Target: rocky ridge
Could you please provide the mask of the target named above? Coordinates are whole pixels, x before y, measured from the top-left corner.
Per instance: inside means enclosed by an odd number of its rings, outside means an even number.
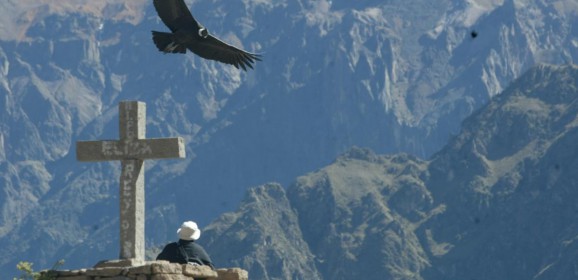
[[[281,235],[286,227],[303,234],[295,237],[296,243],[281,242],[273,237],[273,244],[236,241],[257,262],[276,263],[271,269],[282,267],[294,271],[291,277],[274,277],[263,275],[262,279],[308,279],[309,272],[294,264],[297,257],[316,270],[322,279],[469,279],[571,279],[577,276],[574,265],[577,231],[576,183],[578,123],[578,66],[557,67],[544,65],[532,69],[463,123],[462,130],[446,147],[426,161],[405,154],[377,155],[366,149],[354,148],[326,167],[298,178],[284,193],[279,186],[262,186],[249,191],[249,197],[239,209],[259,207],[251,212],[243,210],[227,214],[208,227],[206,235],[223,237],[221,227],[240,232],[247,228],[257,228],[251,240],[261,240],[267,236]],[[277,252],[300,251],[308,254],[284,258],[282,253],[263,255],[255,254],[266,248]],[[262,221],[277,209],[283,209],[289,216]],[[223,217],[235,217],[235,221],[249,221],[236,228],[225,222]],[[222,251],[221,242],[210,241],[207,250]],[[240,259],[218,259],[228,265],[239,265]],[[281,228],[276,234],[270,230]],[[257,205],[255,201],[268,201]],[[276,194],[272,202],[271,192]]]

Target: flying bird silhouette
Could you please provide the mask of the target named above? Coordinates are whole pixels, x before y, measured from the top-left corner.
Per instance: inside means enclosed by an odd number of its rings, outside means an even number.
[[[185,3],[184,0],[154,0],[153,3],[156,10],[163,23],[170,29],[172,33],[164,32],[152,31],[153,40],[159,51],[166,53],[186,53],[187,49],[201,57],[206,59],[213,60],[232,65],[239,69],[239,67],[246,71],[248,67],[253,68],[252,64],[257,61],[261,61],[261,55],[256,54],[245,51],[228,44],[211,35],[205,27],[195,20]]]

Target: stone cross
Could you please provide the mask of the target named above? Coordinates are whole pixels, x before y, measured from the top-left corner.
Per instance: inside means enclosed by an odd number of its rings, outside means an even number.
[[[122,101],[119,105],[119,122],[120,140],[98,141],[79,141],[76,148],[77,160],[90,162],[120,160],[122,167],[120,179],[120,259],[133,259],[139,261],[144,261],[145,249],[144,226],[145,222],[144,207],[144,159],[185,158],[185,148],[182,137],[170,138],[145,139],[146,117],[146,104],[138,101]]]

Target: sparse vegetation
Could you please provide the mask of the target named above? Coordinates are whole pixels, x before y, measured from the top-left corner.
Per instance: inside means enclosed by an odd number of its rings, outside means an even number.
[[[32,269],[33,263],[24,261],[19,262],[17,265],[17,269],[21,271],[21,275],[17,278],[13,278],[13,280],[52,280],[56,279],[56,275],[53,273],[56,269],[64,264],[64,260],[58,260],[53,266],[51,270],[48,270],[36,272]]]

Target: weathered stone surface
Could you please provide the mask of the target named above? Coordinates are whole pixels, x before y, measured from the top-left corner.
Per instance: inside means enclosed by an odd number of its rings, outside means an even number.
[[[57,276],[75,276],[80,275],[86,273],[86,269],[82,269],[84,270],[76,270],[58,271],[54,271],[54,274],[55,272]]]
[[[191,280],[195,279],[212,280],[248,280],[248,272],[240,268],[220,269],[216,271],[207,266],[197,266],[186,264],[171,263],[167,261],[150,261],[138,266],[121,266],[124,264],[137,263],[130,260],[115,260],[111,261],[104,261],[100,262],[91,269],[51,271],[56,276],[55,280]]]
[[[190,276],[196,279],[198,278],[209,279],[215,279],[218,277],[218,273],[210,268],[209,266],[197,266],[188,264],[184,264],[183,266],[182,264],[182,273],[187,276]]]
[[[151,270],[152,274],[181,274],[182,272],[182,264],[170,263],[166,261],[159,261],[157,262],[151,263]]]
[[[132,258],[133,259],[129,259],[109,260],[105,260],[98,262],[95,266],[94,264],[94,268],[98,268],[117,267],[132,267],[144,265],[145,263],[144,261]]]
[[[192,280],[195,278],[185,276],[181,274],[159,274],[155,275],[152,275],[150,279],[153,280]]]
[[[134,279],[126,276],[115,276],[110,278],[107,277],[103,279],[102,280],[106,279],[107,280],[132,280]],[[101,280],[102,279],[99,279],[97,280]]]
[[[248,280],[248,273],[247,271],[240,268],[231,268],[227,269],[217,269],[218,277],[219,280]]]
[[[75,276],[59,277],[55,279],[62,280],[92,280],[93,278],[89,276],[84,275],[78,275],[80,276]]]
[[[148,274],[151,274],[151,267],[148,263],[147,265],[145,265],[134,267],[130,267],[128,273],[129,277],[131,275]]]
[[[126,274],[127,270],[127,268],[117,267],[110,267],[108,268],[97,268],[89,270],[87,270],[86,275],[90,276],[109,277],[116,276],[120,276]]]

